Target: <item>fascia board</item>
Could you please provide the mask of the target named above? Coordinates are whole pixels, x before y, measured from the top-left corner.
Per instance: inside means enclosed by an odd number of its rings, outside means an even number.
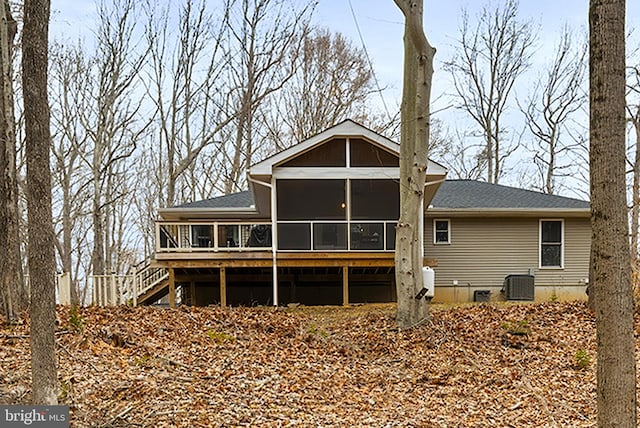
[[[590,217],[590,209],[580,208],[559,208],[555,209],[545,208],[436,208],[430,207],[425,210],[425,215],[431,217],[439,216],[460,217],[547,217],[554,216],[567,218],[568,217]]]
[[[240,208],[235,208],[229,207],[227,208],[162,208],[158,210],[159,216],[164,220],[174,220],[198,218],[218,218],[216,217],[230,218],[234,215],[245,218],[258,215],[258,211],[254,207]]]

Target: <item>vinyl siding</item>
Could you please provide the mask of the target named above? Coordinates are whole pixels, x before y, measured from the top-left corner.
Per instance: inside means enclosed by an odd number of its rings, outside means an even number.
[[[534,271],[536,288],[540,286],[583,286],[588,274],[590,239],[590,226],[588,218],[564,218],[564,268],[539,268],[539,218],[462,218],[450,217],[450,244],[434,244],[433,235],[433,218],[427,215],[425,219],[425,257],[436,259],[435,278],[435,287],[453,287],[456,279],[459,287],[488,288],[502,287],[504,279],[508,274],[528,274],[530,269]],[[437,219],[448,219],[442,216]]]

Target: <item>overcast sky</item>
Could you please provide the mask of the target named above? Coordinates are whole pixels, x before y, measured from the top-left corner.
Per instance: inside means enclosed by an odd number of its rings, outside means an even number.
[[[356,47],[366,46],[381,86],[388,89],[383,93],[389,108],[395,109],[399,103],[402,78],[402,53],[403,17],[393,0],[319,0],[314,17],[314,23],[342,33],[350,39]],[[425,0],[425,31],[430,43],[437,48],[433,95],[436,110],[445,106],[437,105],[440,96],[450,85],[447,74],[442,71],[442,62],[451,58],[453,54],[452,46],[459,34],[460,14],[463,9],[467,10],[472,22],[484,5],[502,3],[479,0],[449,0],[439,1]],[[588,20],[588,0],[520,0],[521,20],[530,20],[538,30],[538,53],[534,59],[537,66],[550,60],[562,26],[568,23],[579,35],[586,35]],[[85,33],[95,18],[95,4],[93,0],[52,0],[52,37],[62,36],[72,39]],[[627,5],[627,29],[640,28],[640,1],[628,0]],[[213,4],[219,0],[208,0]],[[627,46],[630,51],[634,46]],[[631,39],[637,41],[638,37]]]
[[[390,89],[384,93],[389,105],[398,105],[402,78],[402,55],[403,17],[393,0],[320,0],[314,17],[317,24],[329,27],[346,35],[352,40],[355,46],[362,47],[362,42],[356,26],[356,21],[382,86]],[[425,32],[430,42],[436,49],[433,96],[436,110],[444,108],[446,103],[443,98],[437,98],[450,87],[449,77],[442,70],[442,63],[451,58],[454,52],[453,45],[459,34],[461,10],[467,9],[471,23],[479,13],[482,7],[489,4],[497,5],[503,2],[476,0],[448,0],[440,1],[424,0],[425,10],[424,14]],[[576,32],[576,36],[586,38],[588,30],[588,0],[520,0],[520,20],[530,20],[538,30],[538,51],[534,58],[534,70],[549,62],[553,57],[555,47],[562,27],[567,24]],[[637,28],[640,32],[640,0],[628,0],[627,5],[627,27],[629,31]],[[630,40],[637,43],[638,39],[637,34]],[[627,48],[630,52],[635,47],[630,43]],[[534,71],[529,78],[536,77]]]
[[[366,47],[381,88],[387,109],[392,116],[398,111],[401,97],[403,50],[403,17],[393,0],[319,0],[313,19],[313,23],[343,34],[358,48]],[[444,132],[450,135],[466,135],[475,126],[463,112],[453,109],[452,87],[450,77],[442,68],[443,62],[451,59],[455,51],[453,47],[459,37],[462,9],[467,10],[472,27],[483,7],[503,4],[505,0],[425,0],[424,26],[426,34],[431,44],[437,49],[432,94],[432,110],[443,125]],[[531,70],[521,78],[515,88],[515,94],[523,101],[544,67],[549,65],[552,60],[562,27],[567,24],[574,32],[576,41],[586,40],[588,28],[588,0],[520,0],[520,20],[531,22],[537,34],[537,49]],[[91,44],[91,29],[96,27],[96,9],[94,0],[52,0],[51,38],[74,42],[79,38],[85,38],[87,46]],[[627,30],[633,35],[628,39],[627,52],[637,51],[640,45],[640,0],[627,0]],[[512,102],[513,108],[504,116],[515,137],[525,129],[522,115]],[[206,0],[214,11],[222,0]],[[582,126],[587,127],[588,113],[585,109],[581,120]],[[382,109],[383,102],[379,98],[373,101]],[[307,0],[285,0],[300,4]],[[508,178],[515,181],[517,176]]]

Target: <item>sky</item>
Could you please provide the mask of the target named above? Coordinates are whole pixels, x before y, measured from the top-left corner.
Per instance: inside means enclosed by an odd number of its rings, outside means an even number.
[[[315,24],[341,32],[351,40],[356,47],[365,47],[368,53],[384,95],[385,103],[389,109],[395,110],[400,102],[402,77],[403,27],[403,17],[393,0],[319,0],[313,20]],[[431,44],[437,49],[434,72],[432,97],[435,111],[447,107],[442,95],[448,92],[451,85],[448,76],[442,69],[442,63],[452,57],[454,52],[453,46],[459,34],[460,16],[463,9],[467,10],[472,21],[484,5],[501,3],[494,0],[448,0],[440,1],[424,0],[424,22],[425,32]],[[577,32],[586,36],[588,20],[588,0],[520,0],[520,19],[531,21],[539,30],[538,51],[534,59],[534,69],[550,60],[562,26],[567,24]],[[51,27],[52,37],[61,36],[72,39],[86,34],[95,16],[95,4],[93,0],[52,0],[52,18]],[[640,28],[640,1],[627,1],[627,29]],[[213,4],[219,0],[207,0]]]
[[[392,117],[399,109],[401,98],[403,51],[403,17],[393,0],[319,0],[313,18],[313,23],[343,34],[358,48],[366,48],[383,96],[373,100],[381,110],[386,109]],[[443,70],[443,63],[452,58],[455,52],[454,46],[458,38],[462,11],[466,10],[472,24],[484,6],[495,7],[505,0],[448,0],[440,1],[424,0],[424,27],[427,38],[436,49],[432,93],[432,113],[442,121],[447,133],[467,131],[473,126],[463,112],[453,109],[452,86],[450,75]],[[532,61],[531,69],[515,88],[515,96],[524,99],[544,67],[552,61],[562,28],[566,24],[573,30],[576,40],[586,40],[588,31],[588,0],[519,0],[520,21],[531,21],[537,34],[537,49]],[[95,20],[95,0],[52,0],[51,38],[64,38],[72,40],[82,37],[91,38],[90,30]],[[640,0],[627,0],[627,30],[633,33],[627,45],[627,51],[640,48]],[[514,123],[513,128],[524,129],[522,115],[514,108],[507,119]],[[213,7],[222,0],[207,0]],[[299,4],[306,0],[290,0]]]
[[[402,78],[403,24],[403,17],[393,0],[319,0],[315,18],[315,23],[340,31],[351,39],[355,46],[362,47],[361,35],[382,86],[390,89],[384,93],[389,105],[399,104]],[[452,0],[438,1],[424,0],[424,30],[429,41],[437,50],[435,58],[432,97],[434,103],[433,110],[439,110],[447,106],[442,94],[450,92],[451,83],[447,74],[442,68],[443,61],[450,60],[454,53],[454,44],[459,35],[461,10],[467,10],[471,22],[478,15],[482,7],[489,4],[496,5],[500,2],[486,0]],[[586,37],[588,29],[588,0],[520,0],[520,16],[522,20],[529,20],[539,29],[537,46],[538,50],[534,58],[533,69],[538,69],[553,58],[554,50],[562,27],[567,24],[579,35]],[[627,29],[635,27],[640,31],[640,2],[635,0],[627,1]],[[356,20],[360,31],[359,35],[356,25]]]

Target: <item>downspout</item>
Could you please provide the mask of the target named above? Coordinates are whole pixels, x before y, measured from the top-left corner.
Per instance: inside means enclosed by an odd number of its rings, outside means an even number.
[[[277,258],[277,223],[276,218],[277,214],[276,205],[275,184],[275,180],[273,177],[271,183],[267,183],[259,180],[254,179],[247,174],[247,179],[251,182],[257,184],[262,185],[270,189],[270,209],[272,233],[272,287],[273,305],[278,307],[278,281]]]
[[[424,203],[424,194],[420,202],[420,206],[419,227],[420,241],[421,257],[423,260],[422,264],[423,263],[424,263],[425,252],[424,245],[424,220],[425,216]]]

